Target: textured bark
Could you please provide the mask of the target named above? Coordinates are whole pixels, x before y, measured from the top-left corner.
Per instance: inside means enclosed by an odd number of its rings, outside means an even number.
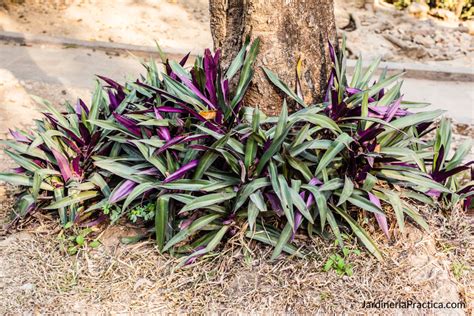
[[[210,0],[211,28],[215,48],[221,48],[224,56],[223,64],[225,68],[236,55],[247,35],[254,39],[258,37],[261,41],[260,52],[256,62],[256,73],[245,101],[247,106],[258,106],[268,114],[278,114],[282,104],[283,95],[269,83],[260,66],[264,66],[277,73],[280,78],[291,87],[295,88],[296,74],[296,67],[299,57],[302,61],[302,76],[301,80],[305,102],[309,104],[321,101],[330,69],[328,41],[335,42],[336,32],[333,4],[333,0]]]

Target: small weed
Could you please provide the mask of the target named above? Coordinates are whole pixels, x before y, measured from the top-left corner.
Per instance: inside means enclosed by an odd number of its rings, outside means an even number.
[[[459,281],[462,277],[464,273],[464,272],[467,268],[464,264],[458,261],[454,261],[456,262],[453,262],[451,267],[455,278]]]
[[[110,204],[105,204],[102,208],[102,210],[105,215],[109,215],[110,219],[112,223],[116,222],[120,217],[121,216],[121,212],[117,206]]]
[[[72,222],[68,222],[64,227],[58,237],[64,250],[69,254],[72,255],[76,254],[80,249],[88,248],[96,248],[100,246],[100,242],[96,239],[90,238],[90,234],[94,232],[93,228],[78,229],[74,227]]]
[[[156,206],[155,203],[149,203],[144,206],[139,206],[131,210],[130,214],[129,215],[130,220],[134,223],[141,217],[144,221],[148,221],[153,219],[155,215],[155,210]]]
[[[353,265],[347,262],[348,257],[352,253],[360,256],[360,249],[349,249],[343,246],[342,252],[342,256],[336,253],[331,255],[325,264],[323,270],[327,272],[332,269],[335,270],[338,275],[342,275],[353,276]],[[336,241],[336,245],[339,243]]]
[[[324,301],[330,298],[331,297],[331,293],[329,292],[322,292],[321,291],[320,296],[321,301]]]

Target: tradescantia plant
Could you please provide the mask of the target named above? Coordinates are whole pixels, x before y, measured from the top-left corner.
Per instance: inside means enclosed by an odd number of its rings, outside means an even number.
[[[182,265],[216,249],[219,243],[241,230],[245,237],[274,246],[273,259],[285,252],[298,256],[304,254],[291,244],[297,232],[327,236],[330,231],[343,247],[343,232],[351,231],[370,252],[380,259],[381,254],[365,228],[373,219],[387,237],[391,239],[392,220],[403,231],[407,218],[428,230],[428,225],[416,209],[417,203],[450,205],[462,202],[467,209],[472,201],[473,181],[460,185],[460,172],[471,169],[470,164],[463,162],[472,145],[464,143],[453,156],[449,155],[451,131],[448,120],[441,120],[434,141],[426,137],[443,111],[414,112],[423,105],[402,100],[400,74],[388,77],[384,71],[374,83],[372,78],[378,66],[378,60],[364,70],[360,59],[351,78],[347,78],[343,46],[337,55],[331,47],[333,67],[324,101],[319,104],[305,104],[298,78],[292,90],[270,70],[264,69],[269,79],[299,109],[289,114],[285,100],[279,117],[268,117],[257,108],[247,108],[243,100],[253,74],[253,64],[258,51],[258,42],[247,42],[225,73],[221,70],[218,51],[213,55],[208,49],[189,69],[185,66],[188,56],[179,62],[170,61],[162,54],[163,73],[153,61],[146,65],[147,75],[123,86],[107,78],[102,78],[107,84],[100,93],[101,115],[90,115],[95,103],[88,112],[84,109],[79,123],[69,123],[74,113],[60,114],[51,123],[44,119],[63,135],[55,138],[67,142],[76,141],[68,131],[70,125],[96,128],[101,134],[93,149],[70,155],[67,163],[51,158],[47,167],[63,177],[62,183],[75,195],[78,187],[97,192],[92,198],[76,200],[70,197],[52,198],[45,185],[39,184],[47,199],[38,199],[35,170],[21,170],[30,180],[12,181],[14,175],[1,175],[2,179],[21,185],[28,199],[38,208],[74,207],[67,213],[75,216],[101,218],[112,208],[117,210],[112,222],[127,214],[134,222],[139,215],[147,219],[154,213],[154,221],[144,221],[155,236],[159,249],[183,256]],[[64,177],[61,166],[74,166],[74,159],[80,159],[86,175],[79,186]],[[26,137],[32,144],[36,138],[20,132],[15,141],[7,143],[12,148],[23,142],[18,137]],[[28,148],[52,151],[36,143],[19,152],[24,157],[29,157]]]
[[[45,105],[44,119],[36,121],[36,129],[27,132],[23,131],[10,131],[14,139],[2,142],[8,147],[4,151],[20,166],[14,169],[14,173],[0,173],[0,179],[22,187],[22,191],[18,197],[16,212],[13,221],[39,210],[57,209],[61,223],[74,222],[89,225],[97,224],[102,218],[91,212],[101,196],[106,196],[110,194],[109,183],[111,179],[103,176],[93,163],[91,157],[98,154],[113,155],[115,145],[107,141],[107,132],[93,123],[93,119],[109,117],[115,109],[112,105],[108,105],[103,95],[102,89],[99,85],[93,96],[90,108],[80,99],[75,107],[66,103],[66,112],[60,112],[47,101],[37,98],[37,101]]]

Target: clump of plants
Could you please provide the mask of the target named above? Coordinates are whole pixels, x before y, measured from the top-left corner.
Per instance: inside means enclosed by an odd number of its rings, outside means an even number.
[[[112,106],[107,104],[101,87],[99,85],[93,96],[90,108],[80,99],[75,106],[65,103],[65,112],[60,112],[46,100],[37,99],[47,107],[42,120],[36,120],[36,129],[25,131],[11,131],[14,140],[4,141],[6,154],[19,165],[10,173],[0,173],[0,179],[19,186],[22,190],[17,199],[16,210],[13,216],[13,221],[31,214],[39,210],[57,210],[61,224],[65,225],[69,222],[90,225],[98,224],[100,217],[90,220],[97,203],[101,198],[106,197],[110,194],[109,184],[113,181],[108,177],[103,175],[95,165],[91,157],[98,154],[113,156],[117,146],[108,140],[108,132],[95,124],[94,119],[110,119],[115,110]]]
[[[344,236],[355,238],[377,258],[383,257],[366,228],[375,223],[388,239],[394,238],[395,227],[404,232],[406,220],[428,230],[426,222],[415,206],[421,203],[448,208],[463,202],[465,208],[471,207],[474,181],[460,181],[463,172],[471,170],[471,163],[464,162],[472,144],[466,142],[453,155],[449,153],[451,129],[448,121],[444,118],[437,128],[434,123],[443,111],[417,111],[423,104],[404,101],[401,94],[401,74],[389,76],[384,71],[377,79],[373,79],[379,59],[364,70],[359,59],[351,78],[347,77],[343,44],[338,54],[330,47],[333,66],[324,100],[318,104],[306,104],[300,87],[289,88],[271,69],[263,69],[269,79],[285,96],[279,117],[269,117],[257,108],[249,107],[244,97],[251,82],[259,44],[258,39],[251,44],[248,40],[227,70],[221,69],[220,52],[205,51],[204,56],[196,58],[192,67],[186,67],[187,55],[180,62],[170,61],[162,54],[163,73],[153,61],[146,65],[146,75],[123,86],[105,77],[106,86],[97,90],[90,108],[80,102],[77,108],[68,107],[67,113],[59,113],[51,105],[35,131],[12,133],[16,140],[7,142],[8,152],[20,166],[14,174],[0,174],[0,179],[20,186],[17,216],[22,217],[40,210],[57,210],[63,224],[70,222],[80,225],[129,221],[146,226],[161,252],[169,252],[182,257],[181,264],[189,263],[210,252],[235,234],[274,246],[273,259],[283,252],[304,257],[305,249],[298,249],[293,243],[297,234],[334,238],[344,250]],[[334,257],[330,266],[344,268],[340,258]],[[434,140],[425,136],[435,129],[437,134]],[[298,109],[290,114],[287,102]]]

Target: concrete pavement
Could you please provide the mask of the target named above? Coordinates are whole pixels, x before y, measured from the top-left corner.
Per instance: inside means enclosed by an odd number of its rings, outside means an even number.
[[[18,80],[29,80],[48,83],[60,84],[66,87],[74,87],[91,89],[94,85],[94,75],[99,74],[115,79],[120,82],[127,78],[137,78],[138,74],[144,71],[140,63],[140,58],[129,56],[115,56],[114,54],[80,48],[67,48],[32,46],[32,47],[0,43],[0,67],[9,70]],[[429,108],[447,110],[447,115],[459,122],[474,124],[474,82],[438,81],[405,78],[402,90],[406,100],[432,103]]]

